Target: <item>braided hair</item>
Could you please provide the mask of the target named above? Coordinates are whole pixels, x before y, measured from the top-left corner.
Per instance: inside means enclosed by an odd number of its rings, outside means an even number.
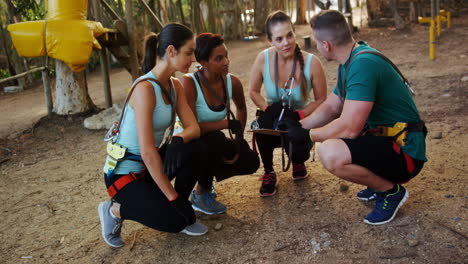
[[[290,23],[292,29],[294,32],[294,26],[289,16],[281,10],[278,10],[268,15],[265,24],[266,34],[267,32],[267,37],[271,42],[272,38],[271,26],[272,26],[278,23]],[[297,42],[294,50],[295,56],[298,60],[300,65],[301,72],[300,76],[301,84],[301,94],[305,102],[308,97],[307,85],[306,80],[304,73],[305,64],[304,59],[302,55],[301,48]]]

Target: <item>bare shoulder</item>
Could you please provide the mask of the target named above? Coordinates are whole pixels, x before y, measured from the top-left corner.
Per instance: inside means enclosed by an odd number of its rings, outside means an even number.
[[[239,78],[236,76],[232,74],[230,74],[231,79],[232,83],[233,86],[242,85],[242,84]]]

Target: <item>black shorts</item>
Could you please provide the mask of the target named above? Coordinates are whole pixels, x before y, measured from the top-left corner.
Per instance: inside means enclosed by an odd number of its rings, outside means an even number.
[[[362,136],[355,139],[342,139],[347,145],[351,153],[352,163],[358,165],[365,167],[374,173],[394,183],[405,183],[417,175],[421,170],[424,164],[424,161],[415,159],[412,158],[402,151],[398,145],[393,141],[390,138],[377,136]]]

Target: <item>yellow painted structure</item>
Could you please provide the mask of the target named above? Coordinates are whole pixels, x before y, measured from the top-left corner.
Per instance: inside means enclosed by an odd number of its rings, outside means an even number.
[[[47,7],[47,11],[46,20],[25,22],[14,24],[10,24],[8,27],[12,40],[14,46],[20,56],[31,57],[49,56],[65,62],[73,71],[80,72],[85,69],[93,48],[102,49],[96,38],[97,37],[109,31],[98,22],[86,20],[87,6],[87,0],[75,0],[71,1],[57,0],[50,0],[45,3]]]
[[[418,17],[418,22],[421,23],[426,23],[430,24],[429,35],[429,56],[430,60],[434,60],[435,58],[435,49],[436,33],[439,37],[441,34],[442,22],[447,22],[447,28],[451,28],[451,15],[450,11],[440,10],[439,14],[433,19],[430,17]]]

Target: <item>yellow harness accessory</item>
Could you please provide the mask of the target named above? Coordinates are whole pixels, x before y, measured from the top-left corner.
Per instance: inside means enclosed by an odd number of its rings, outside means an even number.
[[[404,146],[406,141],[407,133],[406,129],[408,126],[408,124],[403,122],[398,122],[392,127],[380,126],[376,127],[378,128],[377,134],[378,136],[393,137],[398,136],[395,140],[396,143],[400,146]]]

